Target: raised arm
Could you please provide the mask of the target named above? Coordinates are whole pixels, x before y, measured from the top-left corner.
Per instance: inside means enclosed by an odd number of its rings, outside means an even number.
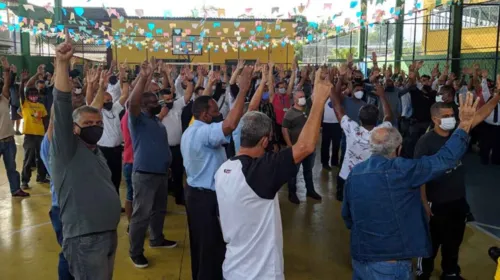
[[[128,67],[126,63],[127,62],[125,62],[120,65],[120,73],[119,71],[120,77],[120,82],[121,94],[118,101],[123,107],[128,99],[130,91],[130,86],[127,75],[126,70]]]
[[[108,84],[108,81],[112,74],[109,70],[105,70],[101,72],[101,76],[100,77],[98,91],[92,102],[91,106],[100,110],[103,108],[104,100],[104,93],[107,88]]]
[[[27,80],[28,82],[29,77],[29,73],[25,70],[23,70],[23,72],[21,74],[21,83],[18,89],[18,93],[21,100],[21,104],[23,104],[26,98],[25,93],[25,87]]]
[[[260,84],[252,98],[249,104],[248,111],[257,111],[259,108],[263,93],[265,85],[267,82],[268,76],[268,72],[269,72],[268,68],[264,65],[262,68],[262,79]],[[268,88],[271,88],[270,84]]]
[[[40,79],[40,77],[43,77],[45,73],[45,66],[46,65],[42,64],[37,67],[37,71],[28,81],[25,86],[25,87],[30,88],[28,87],[32,87],[35,85],[36,81]]]
[[[385,95],[385,90],[383,86],[379,84],[377,84],[376,89],[375,96],[376,94],[379,98],[383,107],[384,114],[384,118],[383,121],[386,122],[386,121],[391,122],[393,117],[392,115],[392,111],[388,101]]]
[[[150,64],[146,60],[141,66],[141,71],[137,82],[131,94],[130,100],[130,104],[129,113],[136,117],[141,113],[141,100],[148,78],[153,70]]]
[[[212,96],[213,94],[212,86],[220,79],[220,74],[217,72],[211,71],[209,74],[209,78],[207,86],[206,86],[202,95]]]
[[[473,124],[472,122],[472,127],[476,126],[486,119],[496,107],[500,101],[500,93],[499,95],[500,89],[500,73],[497,77],[496,88],[493,96],[490,100],[488,95],[488,97],[489,101],[479,109],[474,117]],[[483,95],[486,100],[486,96],[484,96],[484,92],[483,90]],[[488,91],[489,93],[489,88]]]
[[[70,37],[67,31],[66,32],[65,41],[57,46],[56,53],[56,72],[57,70],[54,91],[54,101],[53,106],[54,110],[53,115],[53,124],[54,128],[52,136],[52,140],[51,144],[54,156],[53,158],[58,166],[65,166],[73,156],[77,145],[77,139],[74,135],[73,130],[73,122],[72,115],[73,111],[72,102],[72,97],[71,93],[72,87],[67,71],[74,51],[73,47],[70,42]]]
[[[245,61],[243,60],[239,60],[236,69],[233,69],[233,72],[230,81],[230,85],[236,84],[237,79],[243,69],[245,65]]]
[[[192,73],[190,72],[184,76],[184,80],[185,78],[187,81],[187,85],[184,96],[184,100],[185,104],[188,104],[190,101],[192,97],[194,90],[194,86],[193,81],[194,77]]]
[[[3,71],[3,76],[4,84],[2,90],[2,94],[0,97],[7,98],[5,99],[10,99],[10,85],[11,81],[10,72],[10,66],[8,61],[6,57],[2,56],[0,59],[2,65]]]
[[[296,76],[297,64],[295,58],[294,61],[292,63],[292,74],[289,81],[288,85],[287,92],[286,91],[287,96],[291,96],[293,92]]]
[[[322,117],[323,117],[324,105],[330,94],[332,86],[328,80],[321,80],[316,77],[314,87],[314,95],[312,107],[308,118],[300,134],[296,143],[292,147],[294,162],[297,164],[314,152],[318,140]],[[320,75],[321,69],[318,69],[316,76]]]
[[[234,103],[234,107],[231,110],[222,124],[222,129],[225,136],[229,135],[236,129],[243,114],[246,96],[250,88],[252,72],[253,72],[253,67],[247,65],[242,71],[239,86],[239,93]]]
[[[335,88],[331,90],[330,97],[334,111],[338,120],[342,120],[342,119],[345,114],[344,108],[343,108],[341,99],[342,85],[342,81],[343,79],[344,81],[347,70],[347,66],[343,65],[345,66],[340,68],[340,75],[337,81]]]

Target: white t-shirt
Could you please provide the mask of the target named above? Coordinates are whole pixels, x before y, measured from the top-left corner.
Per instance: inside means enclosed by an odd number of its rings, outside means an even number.
[[[337,118],[332,104],[330,100],[327,100],[326,104],[325,102],[324,112],[323,123],[338,123],[338,119]]]
[[[170,146],[180,145],[182,134],[182,130],[181,115],[183,109],[186,105],[184,98],[185,97],[181,97],[174,101],[173,109],[170,109],[167,115],[163,118],[162,123],[165,127],[167,131],[168,142]]]
[[[341,121],[341,126],[345,134],[346,138],[346,151],[344,159],[339,175],[342,179],[346,179],[355,165],[364,161],[371,156],[370,146],[370,142],[371,132],[367,130],[356,122],[352,120],[345,114]],[[384,122],[377,127],[392,127],[392,124],[389,122]]]
[[[107,92],[111,94],[113,103],[114,102],[117,102],[121,95],[121,93],[120,82],[118,82],[114,85],[109,84],[108,83]]]
[[[101,138],[97,144],[104,147],[115,147],[120,146],[123,141],[123,138],[121,130],[121,122],[119,116],[120,112],[125,108],[117,101],[113,105],[112,109],[109,111],[102,108],[102,112],[104,128],[103,134]]]
[[[0,139],[2,139],[13,136],[15,133],[12,122],[10,119],[10,114],[9,103],[10,99],[5,98],[4,96],[0,96]]]

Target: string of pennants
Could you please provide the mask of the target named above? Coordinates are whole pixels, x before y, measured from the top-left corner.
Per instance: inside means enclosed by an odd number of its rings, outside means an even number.
[[[147,24],[147,30],[142,29],[134,20],[127,19],[115,9],[103,7],[110,17],[116,17],[120,23],[125,23],[125,28],[111,28],[109,22],[98,22],[85,18],[85,8],[77,7],[71,9],[61,8],[64,17],[70,16],[68,23],[77,25],[78,29],[72,28],[67,30],[74,41],[89,44],[123,47],[142,49],[148,47],[152,51],[168,51],[180,47],[184,47],[186,40],[181,41],[180,37],[186,38],[193,43],[196,49],[200,50],[204,47],[206,52],[212,49],[217,52],[221,49],[225,52],[231,49],[235,51],[241,50],[246,51],[269,48],[284,47],[288,44],[292,45],[320,41],[335,35],[366,28],[393,19],[399,19],[404,5],[397,7],[391,7],[388,12],[378,8],[370,17],[365,16],[367,7],[361,0],[350,0],[349,8],[358,10],[355,19],[345,18],[343,24],[335,25],[333,21],[342,16],[342,12],[334,14],[325,21],[319,22],[310,21],[305,24],[302,15],[310,4],[310,0],[306,3],[293,8],[293,12],[288,12],[288,18],[295,18],[293,38],[290,37],[291,32],[285,33],[286,28],[281,26],[283,14],[280,14],[280,7],[271,7],[271,14],[278,19],[274,22],[264,22],[256,20],[254,29],[248,30],[237,21],[234,22],[234,33],[229,35],[229,28],[221,26],[220,22],[211,20],[208,25],[206,18],[216,16],[221,18],[225,16],[225,9],[214,7],[205,7],[200,11],[196,9],[191,10],[191,16],[201,21],[191,23],[192,29],[188,28],[177,34],[176,22],[168,23],[178,41],[173,44],[171,39],[164,43],[154,39],[159,37],[168,38],[171,33],[156,27],[153,21]],[[0,17],[0,31],[8,31],[28,32],[34,35],[64,39],[64,25],[54,24],[52,18],[46,18],[42,21],[38,21],[24,17],[18,17],[18,23],[12,23],[4,22]],[[406,11],[405,15],[412,16],[422,11],[421,3],[414,0],[413,9]],[[215,34],[223,40],[220,45],[211,42],[205,43],[204,38],[211,34]],[[459,2],[459,0],[435,0],[434,6],[447,5]],[[239,18],[249,18],[254,9],[246,7],[244,14]],[[165,10],[162,19],[174,18],[171,11]],[[381,5],[387,0],[368,0],[370,4]],[[332,3],[324,3],[323,7],[324,11],[332,11]],[[23,8],[27,11],[35,11],[34,6],[30,4],[24,4]],[[283,37],[279,38],[271,38],[270,34],[274,29]],[[54,14],[54,8],[49,3],[44,7],[50,14]],[[143,10],[138,9],[134,12],[139,19],[144,16]],[[0,9],[6,9],[6,3],[0,3]],[[242,39],[242,34],[246,33],[246,39]],[[143,40],[137,41],[139,35]],[[200,36],[190,36],[196,34]]]

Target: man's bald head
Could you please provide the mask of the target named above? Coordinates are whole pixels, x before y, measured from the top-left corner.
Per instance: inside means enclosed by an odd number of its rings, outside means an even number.
[[[396,157],[396,153],[397,149],[401,146],[402,142],[402,136],[396,128],[392,127],[378,127],[373,130],[371,134],[370,145],[371,150],[373,155],[380,155],[386,157],[393,158],[391,157]]]

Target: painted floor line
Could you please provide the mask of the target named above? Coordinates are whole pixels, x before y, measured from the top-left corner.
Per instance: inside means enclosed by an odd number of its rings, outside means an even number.
[[[480,231],[496,240],[496,241],[500,241],[500,238],[497,236],[488,231],[481,227],[476,223],[471,223],[467,224],[468,227],[472,227],[479,230]]]
[[[47,225],[51,224],[50,220],[49,222],[42,223],[30,226],[27,226],[15,231],[11,232],[10,234],[11,236],[15,234],[24,232],[37,228]]]
[[[496,226],[483,223],[478,222],[474,222],[474,224],[484,227],[490,228],[498,230],[500,230],[500,226]]]

